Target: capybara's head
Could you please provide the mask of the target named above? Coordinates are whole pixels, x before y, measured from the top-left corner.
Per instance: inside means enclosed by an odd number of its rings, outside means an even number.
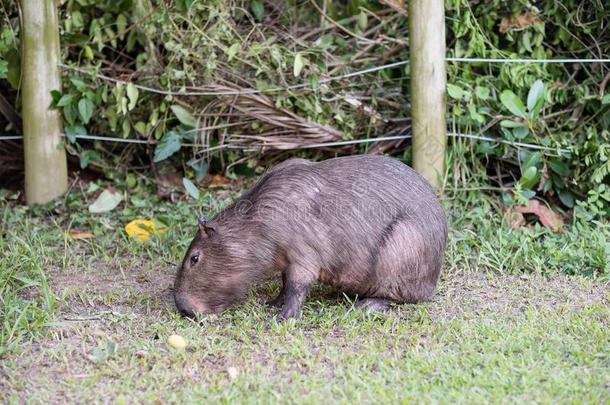
[[[219,312],[230,306],[244,296],[247,290],[246,277],[241,267],[234,265],[233,255],[225,241],[227,235],[223,235],[223,229],[216,224],[208,221],[204,217],[199,217],[197,234],[191,243],[187,251],[177,275],[174,286],[174,297],[177,308],[186,316],[193,317],[199,313],[212,313]]]

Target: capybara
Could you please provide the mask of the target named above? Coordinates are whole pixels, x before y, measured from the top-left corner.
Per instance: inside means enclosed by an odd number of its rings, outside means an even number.
[[[210,220],[199,218],[199,230],[190,245],[175,280],[174,297],[178,309],[187,316],[221,311],[242,299],[254,283],[281,272],[283,284],[280,293],[270,304],[281,307],[280,319],[297,317],[312,285],[318,280],[358,295],[357,307],[371,309],[384,309],[392,303],[414,303],[429,298],[435,289],[442,265],[447,236],[447,224],[443,209],[430,185],[411,168],[393,158],[369,155],[359,155],[314,162],[303,159],[289,159],[267,171],[257,183],[237,200]]]

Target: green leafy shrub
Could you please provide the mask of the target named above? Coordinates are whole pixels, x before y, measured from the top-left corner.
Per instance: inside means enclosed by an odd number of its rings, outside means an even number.
[[[255,167],[259,160],[281,158],[292,146],[410,133],[408,96],[409,74],[408,64],[329,82],[325,79],[358,70],[408,59],[407,18],[379,2],[352,0],[345,3],[328,2],[326,13],[332,21],[322,19],[313,4],[290,1],[192,1],[123,0],[119,1],[68,0],[60,6],[64,87],[54,95],[52,107],[61,109],[70,152],[80,156],[81,167],[93,164],[113,171],[118,165],[151,160],[157,163],[168,160],[185,168],[187,177],[202,178],[206,171],[242,166]],[[518,200],[541,197],[566,209],[579,207],[598,217],[610,209],[605,199],[590,197],[609,183],[610,99],[603,84],[609,70],[605,64],[468,63],[448,62],[448,121],[452,133],[475,135],[475,139],[454,138],[449,147],[453,168],[449,184],[466,187],[472,183],[488,182],[503,192],[507,202],[513,193]],[[478,58],[599,58],[610,53],[610,34],[604,25],[610,13],[601,2],[584,3],[573,0],[528,2],[446,0],[448,56]],[[9,2],[4,14],[10,23],[0,34],[0,86],[5,87],[11,71],[18,71],[18,62],[16,8]],[[373,145],[348,145],[335,149],[339,154],[373,151],[409,155],[408,141]],[[147,141],[155,150],[77,139],[86,133]],[[245,91],[253,95],[248,100],[230,92]],[[316,152],[294,151],[300,155],[319,156]],[[284,139],[289,146],[273,146]]]
[[[606,64],[449,63],[449,77],[450,115],[457,130],[498,138],[503,142],[529,144],[542,149],[488,144],[473,145],[469,153],[485,159],[487,167],[497,167],[494,182],[503,187],[515,187],[521,197],[531,198],[537,195],[556,202],[567,208],[575,208],[575,201],[580,200],[581,210],[589,207],[587,192],[609,183],[607,158],[610,115],[609,99],[599,84],[608,73]],[[601,3],[563,2],[544,1],[539,3],[490,1],[472,4],[466,0],[446,1],[447,8],[449,55],[457,57],[547,59],[568,58],[597,59],[609,54],[608,33],[602,29],[610,13]],[[603,210],[592,209],[599,214],[606,212],[609,206],[602,202]]]

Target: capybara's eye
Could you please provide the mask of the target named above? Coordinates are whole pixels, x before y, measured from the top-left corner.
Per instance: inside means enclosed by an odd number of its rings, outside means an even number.
[[[191,256],[190,261],[192,265],[196,264],[197,263],[199,259],[199,255],[198,254],[194,254],[196,255]]]

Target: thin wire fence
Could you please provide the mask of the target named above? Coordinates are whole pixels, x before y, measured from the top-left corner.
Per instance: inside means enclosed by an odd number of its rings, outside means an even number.
[[[110,82],[124,84],[132,84],[140,90],[162,95],[181,96],[222,96],[270,93],[301,89],[313,91],[317,90],[308,83],[303,83],[286,86],[280,86],[264,90],[252,89],[220,90],[165,90],[110,77],[93,70],[62,64],[58,64],[61,68],[75,71],[94,76],[98,79]],[[446,57],[446,62],[475,63],[523,63],[554,64],[589,63],[610,64],[610,59],[524,59],[520,58],[512,59]],[[480,135],[449,132],[448,136],[495,143],[505,144],[515,147],[554,152],[558,155],[569,153],[567,149],[549,147],[526,143],[509,141],[504,139],[488,137]],[[412,135],[389,135],[370,138],[329,142],[291,147],[296,149],[326,148],[340,146],[371,143],[376,142],[409,139]],[[388,69],[407,65],[410,61],[406,60],[360,70],[346,74],[321,79],[317,84],[325,84]],[[73,136],[77,139],[124,143],[153,145],[157,143],[153,140],[129,139],[110,136],[105,136],[84,134]],[[200,144],[182,144],[187,146],[203,148],[203,152],[220,149],[238,149],[246,146],[237,144],[230,145],[226,144],[210,148]],[[23,139],[23,135],[0,135],[0,141],[17,140]],[[396,80],[398,79],[386,79],[386,80],[357,83],[353,85],[364,85]]]
[[[293,149],[311,149],[372,143],[377,142],[410,139],[413,135],[384,135],[379,137],[329,142],[294,146],[292,143],[280,144],[282,143],[274,143],[275,148],[284,146]],[[569,150],[557,147],[556,148],[520,142],[514,142],[502,139],[483,136],[472,134],[468,134],[453,132],[447,132],[448,137],[462,138],[509,145],[514,147],[545,151],[546,152],[555,152],[556,157],[569,153]],[[87,140],[137,144],[155,145],[159,142],[155,140],[144,140],[121,138],[108,136],[88,135],[83,134],[81,135],[74,135],[73,138]],[[205,145],[190,143],[185,143],[181,146],[202,148],[202,152],[207,152],[226,149],[232,149],[253,148],[253,145],[229,144],[218,145],[213,147],[205,147]],[[0,140],[21,140],[24,136],[0,136]],[[261,148],[266,145],[260,145]]]
[[[59,63],[59,65],[62,69],[77,71],[81,73],[92,75],[101,80],[127,85],[132,84],[140,90],[163,95],[188,96],[220,96],[254,94],[281,92],[300,89],[317,90],[309,83],[303,83],[285,86],[278,86],[263,90],[256,89],[216,90],[188,90],[184,89],[178,90],[164,90],[110,77],[99,73],[93,70]],[[496,59],[452,57],[448,57],[444,59],[449,62],[478,63],[532,63],[547,64],[559,63],[563,64],[582,63],[599,63],[603,64],[610,63],[610,59]],[[325,84],[383,70],[407,65],[410,61],[406,60],[360,70],[346,74],[326,78],[319,80],[318,84]]]

